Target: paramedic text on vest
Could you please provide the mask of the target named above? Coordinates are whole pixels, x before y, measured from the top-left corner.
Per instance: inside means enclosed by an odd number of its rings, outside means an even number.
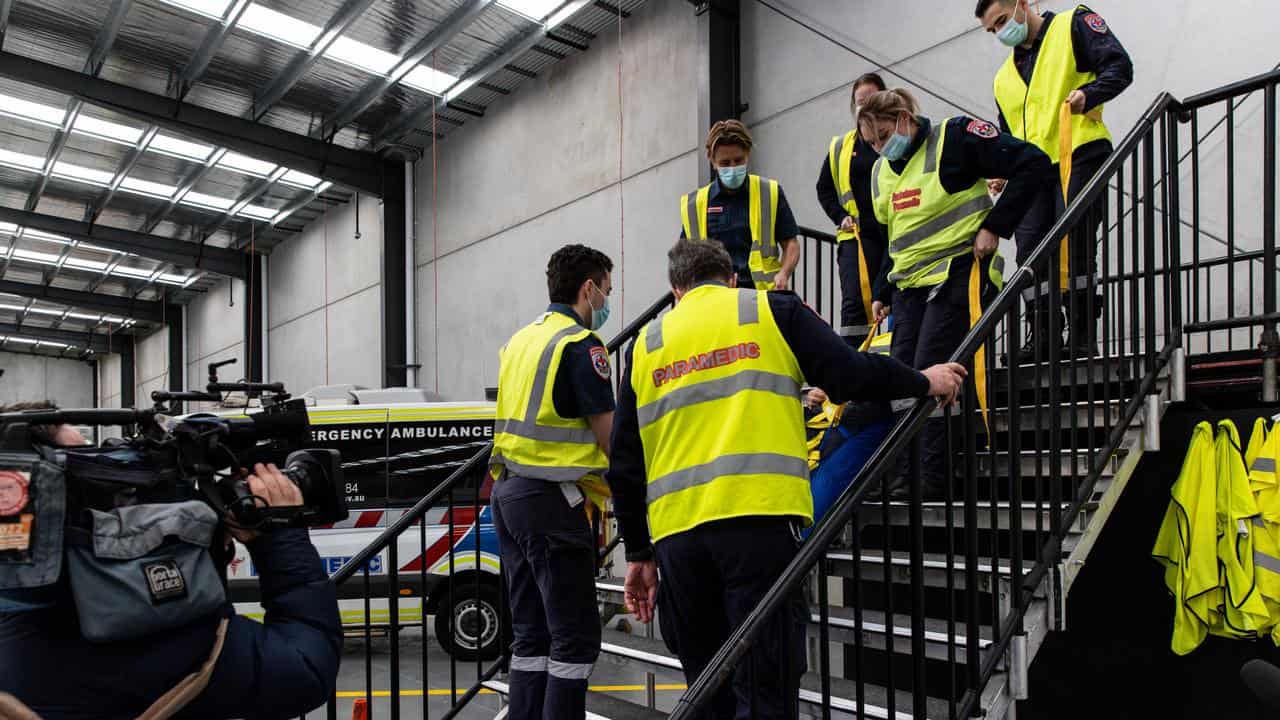
[[[882,272],[888,276],[881,302],[892,306],[894,321],[892,356],[914,367],[923,368],[950,357],[1003,280],[1003,260],[997,251],[999,238],[1011,232],[1038,195],[1051,191],[1051,166],[1046,156],[1032,145],[1000,133],[992,124],[963,116],[935,122],[909,112],[917,104],[908,92],[902,89],[874,94],[860,112],[859,130],[882,155],[873,168],[872,189],[876,221],[886,226],[889,249]],[[921,472],[926,498],[944,493],[947,443],[945,421],[939,412],[926,425],[920,437]],[[889,483],[894,499],[906,499],[908,458],[905,452],[900,459],[898,476]],[[984,179],[995,176],[1015,179],[997,203],[992,202]]]
[[[546,271],[551,306],[531,323],[515,333],[500,352],[493,463],[498,479],[492,494],[492,507],[513,622],[510,685],[510,718],[516,720],[584,719],[587,682],[600,649],[601,629],[594,586],[596,547],[586,507],[607,465],[608,444],[614,406],[610,361],[604,344],[595,333],[608,319],[612,261],[596,249],[571,244],[553,253]]]
[[[719,244],[682,240],[669,253],[669,277],[678,305],[643,328],[628,350],[613,433],[614,452],[608,477],[629,565],[624,590],[625,601],[643,622],[651,619],[656,601],[664,640],[681,661],[689,683],[695,679],[782,572],[798,548],[795,532],[812,521],[805,428],[799,392],[806,382],[823,387],[835,402],[920,397],[933,392],[949,402],[961,388],[964,370],[959,365],[941,365],[919,373],[885,356],[856,353],[794,294],[734,288],[731,259]],[[716,700],[717,717],[748,717],[751,702],[758,718],[795,718],[799,680],[804,670],[805,607],[802,593],[795,594],[790,612],[778,617],[751,650],[752,673],[741,672]]]
[[[1081,4],[1062,14],[1033,12],[1025,0],[980,0],[975,13],[985,28],[1013,50],[995,77],[994,90],[1003,130],[1042,149],[1056,166],[1061,164],[1060,144],[1064,130],[1070,131],[1069,178],[1066,201],[1073,200],[1112,152],[1111,136],[1102,119],[1103,106],[1121,94],[1133,81],[1133,65],[1129,55],[1101,16]],[[1068,350],[1074,357],[1096,355],[1096,325],[1101,312],[1101,302],[1088,302],[1088,276],[1096,271],[1096,240],[1103,215],[1092,212],[1071,236],[1067,244],[1065,283],[1060,277],[1046,281],[1073,291],[1067,298],[1069,335]],[[1036,205],[1015,233],[1020,264],[1066,208],[1060,181],[1058,191]],[[1024,295],[1033,312],[1028,320],[1042,331],[1029,333],[1023,357],[1033,357],[1038,348],[1047,359],[1049,342],[1061,342],[1061,338],[1046,335],[1048,304],[1044,299],[1048,287],[1030,288]],[[1060,112],[1064,103],[1071,103],[1071,127],[1061,128]],[[993,190],[1002,187],[1001,181],[993,181]]]
[[[740,283],[745,287],[753,285],[758,289],[790,289],[792,276],[800,256],[797,225],[782,188],[776,180],[747,173],[753,142],[750,132],[738,120],[725,120],[716,123],[709,131],[706,142],[707,157],[714,169],[716,176],[712,183],[680,197],[681,237],[699,240],[718,240],[731,255]]]
[[[858,136],[856,128],[832,138],[822,159],[816,186],[817,197],[820,205],[836,227],[837,259],[841,288],[840,334],[855,348],[860,347],[872,324],[871,305],[874,299],[872,284],[886,250],[884,237],[876,223],[861,224],[860,218],[873,216],[870,192],[870,171],[878,155],[865,140]],[[855,123],[858,108],[869,96],[887,88],[877,73],[867,73],[854,82],[850,107]]]

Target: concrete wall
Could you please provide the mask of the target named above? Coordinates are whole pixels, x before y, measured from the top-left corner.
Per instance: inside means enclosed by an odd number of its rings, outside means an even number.
[[[0,369],[5,370],[0,382],[0,405],[20,402],[49,400],[62,407],[80,408],[93,406],[93,371],[91,366],[83,361],[4,352],[0,352]]]
[[[151,405],[151,391],[167,389],[168,385],[169,356],[168,352],[169,334],[167,326],[160,329],[145,338],[137,340],[135,347],[135,403],[140,407],[147,407]]]
[[[696,48],[693,7],[682,0],[653,0],[623,24],[621,45],[614,28],[601,33],[588,52],[553,66],[487,111],[484,118],[454,131],[436,146],[435,194],[430,158],[419,164],[417,198],[417,347],[422,369],[419,384],[452,399],[479,399],[485,386],[496,385],[498,346],[546,306],[545,266],[549,255],[564,244],[579,242],[599,248],[615,260],[612,317],[601,334],[611,337],[664,291],[665,251],[679,231],[675,196],[697,184],[699,138],[694,63]],[[619,113],[619,62],[621,66],[622,105]]]
[[[244,283],[239,280],[228,279],[221,282],[189,304],[186,318],[188,378],[190,387],[201,387],[207,381],[207,364],[234,358],[238,363],[222,369],[220,376],[223,380],[234,381],[245,377],[244,314],[242,304],[245,300]]]
[[[116,354],[99,356],[97,365],[98,379],[98,406],[105,408],[120,408],[122,400],[120,368],[120,356]]]
[[[362,198],[359,203],[359,238],[356,238],[356,202],[335,209],[308,225],[300,235],[277,247],[268,259],[268,376],[271,381],[281,381],[296,395],[318,385],[348,383],[371,387],[382,386],[382,207],[377,199]]]

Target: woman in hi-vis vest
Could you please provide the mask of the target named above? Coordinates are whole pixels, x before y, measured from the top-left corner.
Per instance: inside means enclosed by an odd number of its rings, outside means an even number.
[[[875,221],[885,226],[889,248],[877,287],[882,289],[873,310],[877,317],[887,316],[891,305],[894,317],[892,357],[917,369],[948,360],[1003,280],[1003,260],[998,253],[999,238],[1009,236],[1039,195],[1052,191],[1052,166],[1042,150],[1001,132],[989,122],[962,116],[935,121],[914,112],[917,104],[908,91],[900,90],[877,93],[866,100],[859,113],[858,130],[881,156],[872,169],[871,190]],[[919,450],[925,497],[940,497],[944,491],[947,441],[945,423],[940,413],[926,423]],[[896,480],[889,487],[892,499],[906,499],[910,493],[906,474],[909,457],[904,453]],[[1009,177],[1009,187],[996,203],[987,191],[987,177]],[[983,385],[982,361],[975,359],[974,379],[981,397]],[[900,412],[910,407],[910,402],[894,406]]]
[[[715,169],[716,177],[711,183],[680,198],[681,237],[696,240],[718,240],[730,254],[739,287],[754,287],[758,290],[792,290],[792,275],[799,261],[798,226],[778,181],[747,172],[754,140],[746,127],[738,120],[723,120],[712,125],[706,141],[707,158]]]

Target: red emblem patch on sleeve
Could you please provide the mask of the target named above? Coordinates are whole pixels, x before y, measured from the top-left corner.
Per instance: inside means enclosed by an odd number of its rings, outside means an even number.
[[[597,375],[604,380],[609,380],[611,376],[611,366],[606,348],[602,346],[595,346],[590,349],[590,356],[593,368]]]
[[[1099,34],[1108,34],[1108,27],[1105,20],[1101,16],[1096,13],[1090,13],[1084,17],[1084,21],[1090,29]]]
[[[966,128],[968,132],[984,139],[993,139],[999,136],[999,130],[992,124],[988,122],[980,120],[972,120]]]

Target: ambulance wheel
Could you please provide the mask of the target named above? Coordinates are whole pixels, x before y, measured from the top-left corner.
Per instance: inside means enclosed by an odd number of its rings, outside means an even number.
[[[469,578],[461,578],[454,584],[453,593],[454,597],[450,598],[448,589],[443,589],[434,623],[435,634],[442,648],[452,657],[460,661],[493,660],[501,656],[503,643],[510,638],[510,616],[500,598],[498,584],[485,576],[480,579],[478,597],[473,576]]]

